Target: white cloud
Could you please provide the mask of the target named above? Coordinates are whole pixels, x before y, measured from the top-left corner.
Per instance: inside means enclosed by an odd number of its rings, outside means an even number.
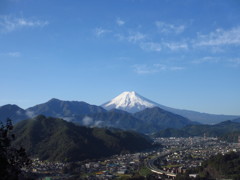
[[[158,69],[156,70],[159,71],[163,71],[167,70],[167,66],[162,64],[154,64],[153,67],[154,68]]]
[[[37,115],[32,111],[28,110],[27,112],[26,110],[26,115],[30,118],[32,118]]]
[[[151,51],[160,52],[162,49],[162,45],[160,43],[150,42],[145,42],[140,44],[140,48],[146,51]]]
[[[5,15],[1,16],[0,17],[0,31],[3,32],[11,32],[17,29],[29,27],[43,27],[49,24],[49,22],[48,21],[32,20],[23,18],[19,18]]]
[[[176,66],[169,66],[161,64],[154,64],[154,67],[158,68],[158,71],[175,71],[184,70],[185,68],[186,67]]]
[[[128,32],[128,35],[120,34],[115,34],[115,37],[119,39],[121,41],[127,41],[131,43],[140,43],[144,41],[147,37],[147,35],[140,32]]]
[[[159,52],[163,50],[163,49],[167,49],[173,51],[183,50],[187,50],[188,49],[188,45],[187,43],[175,42],[162,42],[158,43],[154,42],[143,42],[141,43],[140,44],[140,48],[146,51],[152,51]]]
[[[147,66],[148,65],[143,64],[139,65],[140,64],[137,64],[133,66],[134,70],[135,73],[140,74],[152,74],[158,72],[158,70],[156,68]]]
[[[73,121],[74,119],[74,117],[58,117],[65,120],[69,122]]]
[[[0,53],[1,56],[5,56],[10,57],[17,58],[21,56],[21,53],[19,52],[9,52],[7,53]]]
[[[195,64],[210,63],[218,63],[220,60],[221,59],[217,57],[205,56],[207,57],[200,58],[193,61],[191,62]]]
[[[111,30],[105,29],[104,29],[100,27],[101,28],[96,28],[94,31],[95,35],[98,37],[104,36],[103,35],[111,32]]]
[[[92,124],[93,122],[93,118],[89,117],[90,116],[85,116],[82,120],[83,125],[88,126]]]
[[[178,71],[186,69],[184,68],[186,67],[176,66],[169,66],[162,64],[155,64],[151,65],[141,64],[137,64],[133,66],[134,72],[138,74],[152,74],[164,71]]]
[[[17,115],[22,115],[22,114],[21,110],[19,110],[15,113],[17,113]]]
[[[168,68],[173,71],[177,71],[184,70],[186,68],[184,67],[178,66],[175,66]]]
[[[96,121],[93,126],[94,127],[98,127],[104,125],[104,121]]]
[[[197,41],[195,43],[196,46],[214,46],[231,45],[240,45],[240,26],[233,28],[229,30],[217,29],[213,32],[209,33],[211,34],[203,35],[199,34],[198,37]]]
[[[116,21],[117,25],[119,26],[123,26],[125,23],[126,22],[121,19],[119,17]]]
[[[159,32],[164,33],[174,33],[179,34],[183,32],[184,32],[184,31],[186,27],[183,25],[179,25],[171,24],[160,21],[156,21],[155,24],[157,27],[159,31]]]
[[[13,57],[20,57],[21,55],[21,53],[19,52],[11,52],[7,53],[8,56]]]
[[[226,65],[226,67],[231,67],[236,68],[240,67],[240,58],[231,58],[223,57],[225,58],[221,57],[208,56],[204,57],[197,59],[191,62],[194,64],[202,64],[206,63],[211,64],[218,64],[216,63],[220,64],[221,63],[222,65]]]
[[[186,43],[170,42],[172,43],[164,43],[164,46],[168,48],[173,51],[182,50],[183,49],[187,50],[188,48],[188,44]]]
[[[235,58],[237,59],[231,59],[229,60],[231,68],[232,67],[240,67],[240,58]]]
[[[133,43],[137,43],[136,42],[144,40],[146,37],[146,35],[139,32],[134,32],[136,33],[130,33],[130,34],[127,38],[128,41]]]

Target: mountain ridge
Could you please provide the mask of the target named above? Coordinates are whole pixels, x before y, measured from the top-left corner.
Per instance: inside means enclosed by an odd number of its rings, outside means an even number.
[[[150,122],[154,125],[157,126],[161,126],[162,129],[169,128],[169,127],[174,128],[181,128],[187,125],[194,124],[198,124],[195,122],[191,121],[188,119],[184,117],[170,112],[162,109],[158,107],[155,107],[151,108],[147,108],[139,112],[134,113],[134,117],[140,119],[145,122]]]
[[[28,113],[25,110],[14,104],[5,104],[7,105],[0,106],[0,122],[2,122],[6,121],[7,118],[10,118],[13,122],[14,123],[15,123],[21,120],[26,119],[30,117]]]
[[[44,103],[42,103],[26,109],[25,110],[15,105],[8,105],[0,106],[0,121],[3,121],[7,118],[12,118],[13,122],[15,123],[21,120],[33,117],[42,114],[46,116],[49,116],[61,118],[67,121],[80,121],[81,115],[85,115],[92,114],[108,112],[106,109],[112,109],[116,108],[122,112],[127,110],[128,106],[131,108],[130,113],[138,112],[148,108],[158,107],[164,110],[184,117],[190,120],[205,124],[215,124],[226,120],[230,120],[239,118],[240,116],[226,115],[219,115],[203,113],[198,112],[189,110],[185,110],[172,108],[156,103],[144,97],[133,91],[129,92],[125,91],[119,95],[121,97],[114,101],[111,104],[109,100],[105,105],[111,105],[106,108],[103,103],[103,106],[92,105],[82,101],[65,101],[54,98]],[[113,104],[119,102],[119,106]]]
[[[228,121],[221,122],[217,124],[213,125],[206,125],[202,124],[198,125],[189,125],[179,129],[167,128],[169,129],[162,130],[157,133],[155,133],[154,137],[187,137],[200,136],[217,137],[223,137],[230,134],[235,133],[240,134],[240,123],[228,120]]]
[[[79,120],[75,122],[81,125],[86,125],[92,127],[96,127],[119,128],[125,130],[132,130],[143,133],[150,133],[166,128],[180,128],[186,126],[184,125],[196,124],[196,122],[193,122],[179,115],[172,113],[166,111],[158,107],[154,107],[152,108],[148,108],[136,113],[132,114],[128,112],[120,110],[113,109],[106,112],[100,113],[90,114],[83,116],[79,116]]]
[[[165,106],[158,103],[152,101],[142,96],[135,92],[134,91],[130,92],[125,91],[111,100],[101,105],[104,108],[108,110],[115,108],[127,111],[131,113],[140,111],[139,110],[139,108],[135,108],[131,106],[130,107],[126,106],[122,106],[122,102],[125,102],[134,101],[133,104],[139,104],[134,100],[139,99],[143,98],[141,99],[139,103],[140,104],[141,110],[151,107],[160,107],[160,108],[165,110],[182,116],[193,121],[196,121],[200,123],[207,124],[214,124],[218,123],[222,121],[234,119],[239,117],[240,116],[230,115],[222,115],[203,113],[191,110],[178,109]],[[141,101],[145,101],[145,106],[141,106]],[[129,98],[126,100],[123,99],[127,97],[133,98],[129,100]],[[146,106],[147,103],[149,107]],[[120,100],[120,101],[117,100],[121,99]]]
[[[151,101],[138,94],[134,91],[128,92],[129,91],[125,91],[111,100],[101,105],[103,107],[108,110],[114,109],[118,109],[123,110],[128,112],[133,113],[143,110],[143,109],[153,107],[158,105]]]
[[[99,158],[121,153],[134,152],[144,150],[152,147],[152,142],[147,138],[144,135],[134,132],[118,130],[111,130],[100,128],[92,128],[80,126],[57,118],[46,117],[41,115],[32,119],[24,120],[18,123],[14,126],[13,133],[17,136],[13,143],[16,146],[20,145],[26,148],[26,152],[32,157],[37,157],[41,160],[60,161],[68,162],[84,160],[88,159]]]

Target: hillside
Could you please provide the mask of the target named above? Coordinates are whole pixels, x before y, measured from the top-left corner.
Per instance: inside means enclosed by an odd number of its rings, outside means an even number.
[[[62,118],[68,121],[75,120],[75,116],[78,115],[95,113],[102,112],[106,112],[106,110],[98,106],[92,105],[89,104],[85,102],[73,101],[64,101],[53,98],[54,99],[49,100],[48,102],[37,105],[30,108],[26,109],[26,111],[31,112],[35,115],[42,115],[54,117]]]
[[[26,119],[31,118],[38,115],[43,115],[49,117],[54,117],[63,119],[67,121],[75,123],[81,125],[91,127],[99,127],[116,128],[126,130],[132,130],[137,131],[143,133],[153,133],[165,128],[179,128],[191,124],[195,123],[183,117],[166,111],[158,107],[148,108],[136,113],[132,114],[122,110],[114,109],[107,111],[101,107],[89,104],[84,102],[72,101],[64,101],[56,99],[52,99],[48,101],[48,102],[34,106],[25,110],[22,109],[15,105],[8,105],[0,107],[0,117],[2,114],[2,118],[3,122],[7,117],[12,117],[14,123]]]
[[[181,116],[164,110],[158,107],[154,107],[152,108],[147,108],[142,111],[135,113],[134,112],[134,117],[139,119],[146,123],[147,124],[152,124],[152,126],[159,129],[163,129],[171,127],[172,128],[181,128],[187,125],[192,124],[196,124],[195,122],[188,120],[188,119]]]
[[[198,172],[201,178],[208,179],[234,179],[239,180],[240,178],[240,153],[238,152],[236,153],[232,152],[224,155],[220,154],[219,154],[208,159],[207,161],[203,162],[202,167],[199,172]]]
[[[77,117],[75,122],[85,126],[102,127],[109,127],[118,128],[126,130],[132,130],[137,131],[143,133],[151,133],[156,132],[162,129],[169,128],[180,128],[190,124],[197,124],[181,116],[168,112],[157,107],[152,108],[148,108],[142,111],[132,114],[125,111],[119,110],[114,109],[107,112],[91,114],[86,115]]]
[[[133,91],[130,92],[126,91],[117,96],[111,100],[101,105],[104,108],[108,110],[115,109],[113,108],[118,109],[126,111],[131,113],[135,113],[143,110],[147,108],[159,107],[160,108],[166,111],[179,115],[188,119],[192,121],[194,121],[198,122],[202,124],[215,124],[223,121],[230,120],[234,119],[239,117],[240,116],[227,115],[223,115],[211,114],[193,111],[191,110],[178,109],[170,107],[165,106],[148,99],[144,97]]]
[[[63,120],[55,118],[48,118],[44,116],[37,116],[36,118],[22,121],[15,125],[14,132],[17,138],[14,142],[15,145],[21,145],[26,148],[27,153],[33,157],[38,157],[42,160],[59,161],[76,161],[88,159],[104,157],[125,152],[131,152],[140,151],[151,147],[151,141],[142,135],[133,132],[129,132],[117,130],[110,130],[98,128],[90,128],[78,126],[72,123],[67,122]]]
[[[240,118],[236,118],[238,119],[234,119],[231,121],[236,122],[240,123]]]
[[[100,113],[90,114],[82,116],[78,116],[77,119],[79,119],[77,122],[82,125],[88,126],[99,127],[104,127],[117,128],[125,130],[137,130],[138,128],[142,123],[140,120],[132,116],[133,115],[124,111],[116,110],[111,110],[109,111]]]
[[[168,129],[162,130],[155,134],[154,136],[157,137],[180,137],[199,136],[203,136],[204,134],[207,136],[216,137],[223,137],[228,135],[234,133],[240,132],[240,123],[230,121],[226,121],[215,125],[191,125],[184,127],[180,129]]]
[[[0,109],[0,122],[5,122],[7,118],[10,118],[13,122],[14,123],[19,122],[17,121],[23,120],[29,118],[29,117],[27,113],[24,109],[21,108],[16,105],[12,105],[8,104],[8,105],[1,106]]]

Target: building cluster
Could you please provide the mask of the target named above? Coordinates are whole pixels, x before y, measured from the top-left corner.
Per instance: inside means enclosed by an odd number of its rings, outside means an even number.
[[[62,177],[67,176],[62,174],[63,169],[68,165],[66,164],[61,162],[57,162],[41,161],[37,158],[36,159],[32,159],[31,171],[34,175],[35,179],[44,179],[49,176],[52,177]]]
[[[51,177],[51,179],[66,179],[72,177],[73,174],[77,174],[84,179],[112,179],[123,176],[127,176],[134,173],[138,171],[140,167],[144,164],[144,159],[148,157],[152,153],[147,152],[145,153],[140,153],[120,155],[115,155],[108,158],[96,161],[88,161],[78,162],[74,163],[74,167],[71,167],[73,163],[53,163],[40,161],[36,158],[33,162],[32,171],[38,175],[38,179],[45,179],[41,177]],[[68,170],[64,172],[67,168]]]
[[[116,155],[109,158],[101,161],[91,162],[82,163],[80,171],[81,171],[81,174],[85,174],[86,179],[87,178],[93,178],[95,177],[99,179],[112,179],[116,177],[123,176],[127,174],[131,174],[139,170],[140,167],[143,162],[143,159],[148,156],[148,153],[136,153],[134,154]]]
[[[86,179],[115,179],[121,177],[130,177],[139,172],[140,168],[146,168],[153,169],[153,173],[157,175],[156,177],[162,178],[161,174],[170,175],[166,178],[172,179],[179,173],[185,173],[188,169],[201,166],[202,162],[211,156],[219,153],[224,154],[233,151],[239,151],[240,147],[238,143],[229,143],[221,141],[216,138],[204,137],[193,137],[191,138],[158,138],[154,139],[155,143],[163,146],[161,149],[132,154],[116,155],[104,159],[93,161],[86,161],[71,163],[63,163],[59,162],[54,163],[48,162],[43,162],[36,159],[33,160],[32,172],[33,172],[39,175],[37,179],[44,179],[44,177],[51,177],[51,179],[67,179],[76,176]],[[190,177],[196,177],[196,174],[191,174]]]
[[[239,151],[239,144],[235,143],[229,143],[221,141],[216,138],[208,137],[194,137],[192,138],[158,138],[154,141],[160,143],[165,146],[164,147],[161,154],[164,154],[155,159],[154,164],[161,172],[171,173],[176,174],[181,173],[185,173],[189,169],[201,166],[202,162],[212,156],[220,153],[225,154],[232,151]],[[192,175],[190,176],[196,177],[196,175]]]

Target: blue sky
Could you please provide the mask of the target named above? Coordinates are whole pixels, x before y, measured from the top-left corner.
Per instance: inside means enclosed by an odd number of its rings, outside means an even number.
[[[84,0],[78,1],[60,0],[0,0],[0,7],[0,106],[6,104],[16,104],[23,108],[29,107],[46,101],[54,97],[64,100],[72,100],[85,101],[91,104],[99,105],[109,100],[124,91],[135,91],[143,96],[161,104],[172,107],[219,114],[231,114],[240,115],[240,0],[234,0],[129,0]]]

